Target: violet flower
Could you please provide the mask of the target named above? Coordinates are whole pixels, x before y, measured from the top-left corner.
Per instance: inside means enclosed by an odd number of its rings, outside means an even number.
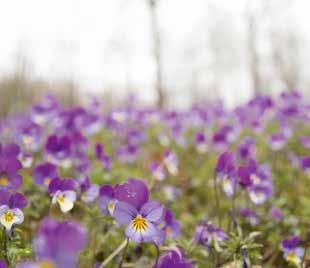
[[[249,208],[245,207],[241,208],[240,208],[239,212],[241,217],[245,218],[248,223],[253,226],[256,226],[259,222],[260,221],[259,217],[255,211]]]
[[[115,198],[115,189],[113,186],[109,185],[104,185],[100,187],[100,192],[99,197],[100,195],[99,202],[99,203],[102,213],[106,215],[111,214],[109,215],[113,216],[115,205],[117,201]]]
[[[208,248],[212,246],[214,246],[217,251],[221,251],[220,246],[221,243],[229,238],[225,231],[209,222],[207,223],[199,223],[196,227],[194,238],[195,241],[199,244]]]
[[[15,144],[9,144],[5,146],[3,146],[0,142],[0,189],[2,188],[11,189],[15,189],[21,186],[23,181],[21,176],[17,172],[22,168],[22,164],[20,162],[17,157],[18,157],[20,151],[19,147]]]
[[[185,257],[184,253],[181,249],[177,247],[172,247],[174,248],[169,249],[166,253],[159,258],[157,265],[152,268],[194,268],[194,264]]]
[[[197,132],[199,133],[196,133],[195,138],[195,146],[198,153],[203,154],[207,152],[208,148],[208,146],[206,137],[205,133],[201,132]]]
[[[13,225],[17,225],[21,224],[24,220],[24,215],[21,209],[25,207],[27,204],[27,200],[25,196],[23,194],[19,193],[14,193],[12,194],[7,191],[8,190],[2,189],[0,191],[0,223],[5,227],[7,232],[9,233]]]
[[[45,162],[37,165],[34,170],[33,177],[34,180],[36,184],[41,185],[45,185],[43,186],[48,187],[52,179],[58,176],[57,168],[54,164],[47,162]]]
[[[127,183],[117,186],[115,190],[115,195],[117,200],[114,211],[113,216],[118,223],[127,225],[125,232],[126,236],[137,242],[147,242],[151,241],[156,243],[163,241],[164,233],[158,226],[162,221],[164,210],[164,206],[156,201],[149,201],[149,189],[143,181],[135,179],[129,179]]]
[[[169,209],[166,208],[163,216],[164,224],[163,230],[165,231],[166,236],[169,236],[174,239],[180,235],[180,230],[181,228],[180,221],[176,220],[174,213]]]
[[[152,173],[152,178],[155,180],[161,181],[165,179],[166,177],[166,175],[164,167],[162,164],[163,163],[157,162],[152,162],[150,166],[150,169]]]
[[[26,262],[18,264],[16,268],[28,268],[47,267],[70,268],[77,268],[78,266],[77,261],[79,252],[86,246],[87,240],[87,233],[85,227],[74,221],[70,221],[60,222],[51,218],[45,218],[41,223],[34,241],[34,250],[36,254],[37,260],[36,262]]]
[[[298,236],[294,236],[292,237],[287,238],[281,241],[281,247],[284,255],[284,257],[287,261],[296,265],[296,266],[300,265],[301,262],[303,257],[304,251],[304,249],[303,248],[299,246],[300,242],[300,238]]]
[[[271,148],[273,151],[277,151],[283,148],[287,142],[287,138],[286,137],[283,133],[279,132],[281,133],[277,133],[270,135],[269,140],[269,144]]]
[[[48,190],[51,194],[52,196],[52,204],[54,204],[58,203],[62,212],[65,213],[69,212],[74,206],[74,204],[76,200],[76,193],[74,190],[74,180],[72,179],[65,179],[56,178],[52,179],[49,185]]]
[[[169,173],[174,176],[178,174],[178,165],[179,163],[177,155],[173,151],[169,150],[166,150],[164,153],[164,159],[163,161]]]
[[[234,155],[230,152],[223,152],[219,157],[216,166],[215,170],[216,174],[216,179],[218,183],[221,183],[223,190],[228,197],[232,196],[236,188],[236,172],[234,160]]]
[[[85,177],[84,179],[79,180],[79,184],[81,195],[81,200],[85,203],[91,203],[95,201],[99,195],[99,186],[95,184],[91,184],[90,179],[89,177]]]

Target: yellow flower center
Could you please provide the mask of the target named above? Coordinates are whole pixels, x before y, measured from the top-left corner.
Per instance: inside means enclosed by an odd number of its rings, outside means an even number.
[[[51,261],[47,260],[43,261],[41,261],[38,265],[39,268],[55,268],[55,266]]]
[[[60,195],[57,197],[57,201],[60,203],[64,203],[65,199],[64,195]]]
[[[290,263],[298,264],[300,260],[299,260],[298,256],[296,256],[295,252],[292,251],[288,253],[287,257],[287,261],[292,262]]]
[[[6,222],[10,222],[13,221],[14,215],[11,211],[7,211],[4,215],[4,218]]]
[[[5,186],[9,185],[8,184],[8,179],[4,176],[0,178],[0,185]]]
[[[138,231],[145,231],[147,228],[148,222],[147,224],[147,219],[146,219],[140,215],[138,215],[132,220],[132,224],[135,230]]]
[[[49,186],[50,180],[50,179],[51,178],[47,177],[45,178],[43,183],[45,184],[43,185]]]

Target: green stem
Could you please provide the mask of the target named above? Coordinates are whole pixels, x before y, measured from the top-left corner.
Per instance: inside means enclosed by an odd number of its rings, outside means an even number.
[[[3,234],[2,232],[3,242],[3,257],[8,265],[9,265],[8,255],[7,252],[8,254],[7,241],[7,235],[6,230],[7,229],[3,228]]]
[[[306,267],[305,264],[306,255],[307,255],[308,246],[306,246],[302,260],[301,265],[301,267]]]
[[[126,243],[125,249],[123,251],[122,257],[120,263],[119,264],[119,268],[122,268],[123,262],[126,256],[127,251],[129,243],[129,238],[127,238]]]
[[[120,244],[118,248],[117,248],[104,260],[100,266],[100,268],[103,268],[115,257],[127,246],[127,243],[128,239],[127,238],[121,243],[123,244]]]
[[[156,258],[154,267],[157,268],[159,257],[160,254],[159,247],[157,246],[158,245],[154,243],[154,245],[156,249]]]
[[[215,199],[215,204],[218,217],[218,224],[220,228],[221,226],[221,214],[219,210],[220,209],[220,205],[219,196],[217,184],[216,175],[214,172],[214,183]]]

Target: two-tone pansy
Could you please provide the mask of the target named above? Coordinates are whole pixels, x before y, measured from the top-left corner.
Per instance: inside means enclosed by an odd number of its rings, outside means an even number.
[[[289,262],[297,266],[299,266],[302,260],[304,253],[304,248],[300,247],[300,241],[301,243],[299,236],[293,236],[282,240],[281,244],[281,248],[283,252],[284,256],[285,259]]]
[[[34,180],[36,184],[41,185],[45,185],[43,186],[48,187],[52,179],[57,177],[58,175],[57,167],[53,164],[48,162],[46,162],[37,165],[34,170],[33,177]]]
[[[65,179],[56,178],[52,179],[49,185],[48,190],[51,194],[52,196],[52,204],[56,204],[57,203],[59,205],[62,212],[65,213],[69,212],[74,206],[77,196],[75,189],[75,183],[73,179],[67,178]]]
[[[24,220],[24,215],[21,209],[25,207],[27,204],[27,200],[25,196],[23,194],[19,193],[12,193],[12,194],[8,191],[4,189],[0,189],[0,221],[1,225],[3,225],[8,233],[11,231],[13,225],[17,225],[22,223]]]
[[[78,181],[80,192],[81,200],[85,203],[90,203],[95,201],[99,195],[99,189],[100,191],[99,185],[96,184],[92,184],[89,177],[84,177],[86,178],[81,179]]]

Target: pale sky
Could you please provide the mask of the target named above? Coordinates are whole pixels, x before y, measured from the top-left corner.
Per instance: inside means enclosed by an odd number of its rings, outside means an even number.
[[[151,53],[150,30],[148,11],[145,0],[6,0],[0,0],[0,75],[12,72],[16,59],[17,52],[22,51],[30,61],[32,74],[36,77],[43,78],[51,81],[64,78],[74,78],[86,92],[95,92],[111,84],[120,86],[120,94],[125,93],[125,82],[128,76],[143,100],[150,101],[154,98],[154,93],[151,89],[154,70]],[[192,38],[194,43],[198,37],[201,26],[207,18],[210,5],[232,19],[236,24],[234,31],[242,31],[242,25],[240,21],[246,4],[256,5],[260,0],[161,0],[160,13],[160,25],[162,33],[162,40],[168,77],[167,84],[172,86],[177,102],[183,103],[188,97],[189,92],[181,79],[174,78],[176,73],[188,72],[188,67],[179,63],[186,43]],[[251,94],[248,81],[242,76],[223,81],[220,94],[229,106],[245,99]],[[310,34],[307,30],[310,24],[309,15],[310,1],[304,0],[294,0],[290,10],[298,19],[293,23],[304,35],[308,42]],[[292,22],[278,20],[277,23],[289,24]]]

